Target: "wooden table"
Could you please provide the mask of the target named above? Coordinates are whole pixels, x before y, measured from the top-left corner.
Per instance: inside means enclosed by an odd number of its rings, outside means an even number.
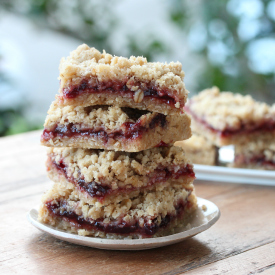
[[[196,191],[198,196],[208,199],[217,204],[221,211],[221,218],[213,227],[197,236],[177,244],[161,248],[144,251],[108,251],[79,246],[58,240],[41,232],[28,223],[26,215],[29,210],[39,204],[42,193],[49,188],[50,183],[47,178],[44,165],[45,159],[45,148],[39,145],[40,130],[30,133],[3,138],[0,138],[0,193],[1,216],[0,236],[1,240],[0,253],[0,274],[109,274],[178,274],[182,273],[195,274],[275,274],[275,187],[271,187],[211,182],[196,182]]]

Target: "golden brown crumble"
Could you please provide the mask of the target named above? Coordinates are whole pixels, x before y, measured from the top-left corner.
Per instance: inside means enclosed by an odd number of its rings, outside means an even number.
[[[140,187],[148,184],[146,181],[150,180],[147,175],[160,167],[171,167],[175,172],[179,169],[189,164],[191,169],[193,167],[190,161],[186,159],[183,149],[179,147],[174,146],[170,147],[162,147],[154,148],[135,153],[119,152],[103,150],[97,150],[61,148],[48,148],[48,155],[50,159],[58,164],[62,161],[68,168],[67,169],[68,176],[72,176],[76,179],[79,178],[79,172],[83,175],[86,182],[90,182],[94,181],[100,184],[102,182],[109,185],[114,189],[121,187],[125,188],[125,186]]]
[[[193,133],[191,138],[182,141],[178,141],[173,145],[178,146],[179,146],[183,148],[186,154],[186,157],[190,159],[193,163],[197,164],[210,165],[214,165],[216,164],[217,154],[217,147],[204,137],[198,134],[194,133]]]
[[[158,191],[163,189],[167,187],[184,188],[190,191],[194,190],[193,182],[194,178],[193,177],[185,176],[180,177],[180,179],[174,179],[170,178],[164,182],[159,182],[149,185],[148,184],[148,178],[144,177],[142,184],[144,185],[136,188],[131,188],[130,184],[126,186],[121,186],[120,185],[121,189],[117,189],[111,190],[112,192],[106,194],[102,197],[91,196],[87,190],[82,190],[77,183],[73,183],[68,180],[64,175],[54,168],[52,166],[48,172],[48,175],[51,181],[65,185],[69,189],[75,189],[78,193],[78,197],[86,203],[91,204],[95,204],[99,207],[100,205],[104,205],[112,203],[116,203],[126,199],[131,199],[138,196],[146,191]]]
[[[46,129],[50,129],[59,124],[66,125],[70,123],[76,124],[77,123],[81,124],[85,127],[89,127],[93,128],[103,126],[107,129],[113,130],[119,128],[123,123],[128,122],[134,122],[134,120],[129,117],[120,107],[114,106],[94,106],[84,107],[80,106],[78,107],[68,106],[60,107],[57,101],[54,101],[51,105],[44,126]],[[144,115],[148,116],[146,117],[152,116],[152,112]]]
[[[126,199],[118,203],[113,203],[104,206],[95,204],[94,205],[88,204],[79,198],[78,193],[74,188],[69,188],[61,184],[57,183],[42,197],[42,204],[39,210],[39,216],[38,218],[41,222],[49,224],[58,228],[77,233],[80,235],[91,235],[101,237],[107,237],[105,233],[95,230],[85,232],[85,229],[78,230],[68,223],[64,223],[60,218],[52,216],[46,205],[49,202],[54,205],[60,201],[66,201],[66,206],[61,209],[71,212],[71,211],[75,213],[79,216],[85,219],[90,219],[94,220],[99,219],[103,219],[103,222],[107,224],[116,220],[119,221],[123,220],[125,222],[131,224],[138,222],[140,227],[144,226],[145,221],[149,222],[156,218],[159,225],[161,221],[161,218],[166,216],[167,214],[176,215],[176,207],[179,202],[188,200],[189,207],[186,211],[184,218],[186,217],[188,213],[193,212],[197,207],[197,200],[195,194],[182,188],[177,188],[167,187],[157,191],[151,192],[145,192],[134,198],[130,199]],[[111,238],[122,238],[115,235],[108,236]]]
[[[68,211],[73,211],[85,218],[97,219],[104,218],[107,223],[111,219],[116,219],[123,216],[123,218],[127,223],[133,218],[140,218],[149,216],[154,217],[160,214],[164,216],[175,211],[175,204],[180,200],[185,201],[190,192],[182,188],[167,187],[157,191],[146,191],[138,196],[131,199],[126,199],[122,201],[102,206],[101,204],[90,205],[80,199],[77,190],[68,188],[62,184],[56,183],[51,190],[50,190],[43,196],[42,202],[52,201],[53,205],[57,200],[67,200],[68,206]]]
[[[248,95],[244,96],[240,94],[234,94],[230,92],[222,92],[216,87],[204,90],[197,95],[191,98],[187,105],[194,116],[206,122],[210,126],[217,130],[223,131],[224,129],[237,130],[243,126],[248,128],[252,125],[258,125],[265,121],[274,120],[275,114],[275,103],[272,107],[267,104],[255,101],[252,97]]]
[[[182,70],[182,66],[179,62],[166,64],[156,62],[152,63],[147,61],[145,57],[137,57],[131,56],[129,59],[124,57],[112,56],[104,51],[102,53],[95,49],[83,44],[71,53],[69,57],[62,59],[60,65],[60,94],[62,95],[64,89],[68,89],[69,87],[79,85],[83,79],[88,80],[90,86],[96,86],[98,82],[102,83],[113,82],[123,82],[127,86],[129,90],[134,92],[134,98],[129,101],[129,98],[121,99],[121,96],[116,96],[116,98],[112,98],[113,104],[107,101],[105,104],[124,106],[129,106],[130,102],[135,103],[137,108],[145,109],[149,106],[153,108],[148,100],[144,98],[142,90],[148,85],[167,91],[167,95],[171,96],[176,100],[173,108],[180,112],[180,107],[184,106],[186,101],[188,92],[185,88],[183,80],[185,74]],[[90,97],[90,95],[80,100],[70,100],[70,104],[65,102],[64,98],[59,97],[60,103],[67,105],[86,105],[102,104],[100,99],[96,99],[97,95]],[[167,114],[170,110],[163,110]]]
[[[58,124],[67,125],[70,123],[77,124],[81,124],[85,127],[95,128],[105,126],[103,127],[109,130],[113,130],[120,127],[126,122],[130,122],[134,123],[138,120],[131,117],[131,112],[143,121],[149,121],[153,119],[158,113],[142,111],[135,109],[112,106],[100,105],[84,107],[80,106],[78,107],[68,106],[60,107],[57,101],[55,101],[51,104],[44,126],[47,129],[51,129]],[[183,124],[190,121],[189,116],[185,114],[179,114],[176,116],[169,116],[171,115],[164,116],[169,120],[177,121],[177,124]],[[176,125],[174,122],[174,128]],[[138,115],[140,112],[140,116]]]
[[[77,107],[69,106],[59,107],[55,100],[50,107],[44,126],[46,133],[41,136],[41,143],[46,146],[84,148],[94,148],[121,151],[136,152],[157,146],[160,143],[172,144],[177,140],[187,139],[191,136],[190,117],[185,113],[175,116],[149,112],[136,109],[102,105],[83,107]],[[59,129],[76,129],[85,133],[90,130],[92,134],[73,134],[62,132],[59,134],[55,134],[55,127]],[[128,125],[135,125],[133,129]],[[105,136],[101,137],[104,130]],[[130,134],[133,133],[133,138]]]

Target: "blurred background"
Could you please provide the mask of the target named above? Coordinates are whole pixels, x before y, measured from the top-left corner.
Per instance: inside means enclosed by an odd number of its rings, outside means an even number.
[[[186,74],[185,82],[191,96],[203,89],[216,85],[222,90],[251,95],[256,99],[271,104],[275,102],[275,0],[214,0],[210,1],[196,0],[150,0],[115,0],[111,1],[100,0],[0,0],[0,136],[8,135],[42,128],[46,113],[58,90],[58,68],[61,57],[66,56],[80,44],[85,43],[102,51],[104,49],[111,54],[124,56],[137,55],[145,56],[150,61],[159,61],[163,62],[180,61]]]

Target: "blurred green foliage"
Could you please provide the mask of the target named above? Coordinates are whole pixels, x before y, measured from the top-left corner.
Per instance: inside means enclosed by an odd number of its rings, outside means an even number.
[[[204,1],[172,0],[170,1],[160,1],[168,7],[165,11],[171,27],[185,39],[178,38],[179,43],[186,43],[189,51],[200,58],[203,69],[198,73],[194,86],[194,92],[216,85],[221,89],[241,93],[249,93],[266,101],[275,101],[275,64],[267,64],[269,60],[263,53],[267,52],[269,48],[263,48],[255,51],[258,42],[264,45],[275,45],[275,0],[220,0]],[[60,32],[79,38],[84,42],[97,48],[114,54],[111,38],[113,31],[119,30],[120,16],[114,12],[115,5],[124,1],[94,0],[1,0],[0,6],[10,11],[26,16],[35,22],[37,26],[48,27]],[[126,37],[126,43],[127,51],[123,49],[115,54],[123,54],[127,52],[131,55],[143,55],[150,61],[155,61],[159,55],[168,56],[173,51],[165,37],[155,34],[149,27],[140,33],[129,33]],[[14,111],[8,110],[0,112],[0,135],[13,133],[20,130],[29,128],[20,117],[22,110]],[[5,116],[7,123],[2,122]]]
[[[139,41],[139,37],[133,36],[134,35],[129,35],[128,39],[128,43],[127,45],[132,56],[144,56],[150,61],[154,60],[154,57],[158,55],[158,54],[167,53],[169,52],[169,48],[160,40],[152,35],[148,35],[146,39],[144,39],[150,42],[145,44],[140,44]]]
[[[108,39],[110,34],[116,26],[117,19],[112,11],[113,6],[115,5],[117,1],[105,0],[100,1],[80,0],[18,0],[1,0],[0,5],[5,9],[25,16],[34,21],[37,26],[44,27],[48,27],[65,34],[73,36],[89,44],[93,44],[96,49],[110,51],[112,50]]]
[[[0,136],[11,135],[25,132],[33,130],[41,129],[43,125],[30,125],[24,117],[23,114],[22,108],[17,108],[16,110],[12,109],[10,109],[0,110]]]
[[[0,137],[3,136],[16,134],[25,132],[33,130],[42,129],[43,125],[32,124],[26,120],[25,115],[24,117],[24,112],[27,108],[27,102],[23,102],[13,104],[12,108],[7,106],[0,108]],[[0,100],[4,97],[6,93],[9,93],[11,89],[17,89],[12,86],[12,80],[8,78],[8,76],[1,69],[1,53],[0,55]]]
[[[261,97],[275,99],[274,70],[270,72],[258,72],[251,68],[247,51],[252,42],[275,35],[275,21],[268,13],[268,9],[274,0],[227,0],[198,1],[192,2],[185,0],[172,0],[165,3],[167,7],[166,12],[172,24],[187,37],[194,36],[195,31],[198,36],[204,37],[204,41],[198,39],[198,43],[189,40],[189,46],[192,51],[199,55],[204,65],[204,70],[200,73],[195,89],[197,91],[215,85],[224,90],[229,90],[240,93],[247,92],[254,94],[260,91],[264,95]],[[99,50],[105,49],[107,52],[114,53],[110,36],[119,26],[119,15],[114,12],[115,5],[124,1],[96,0],[73,0],[69,1],[63,0],[1,0],[0,5],[8,10],[22,14],[35,21],[37,25],[46,26],[78,38],[90,45],[96,46]],[[168,55],[171,50],[163,37],[156,37],[148,27],[142,34],[145,38],[140,39],[141,34],[128,34],[127,40],[128,51],[133,55],[142,55],[147,57],[150,62],[160,53]],[[252,22],[251,28],[258,28],[257,33],[247,38],[243,38],[240,30],[245,21]],[[201,30],[196,32],[194,27],[200,24]],[[195,49],[192,44],[201,44]],[[125,54],[125,49],[120,51]]]
[[[273,62],[273,68],[259,71],[251,61],[251,55],[258,54],[249,52],[255,42],[260,41],[268,41],[263,39],[272,39],[274,50],[275,40],[275,0],[239,0],[223,1],[217,0],[197,2],[197,10],[190,15],[186,11],[190,11],[190,2],[179,0],[174,0],[170,2],[171,22],[185,35],[190,38],[189,45],[192,51],[199,55],[201,61],[204,65],[204,69],[200,74],[197,81],[195,90],[198,91],[214,85],[219,87],[221,90],[232,91],[238,93],[250,93],[257,97],[260,94],[259,98],[275,102],[275,66],[274,53],[269,63]],[[262,54],[263,58],[258,61],[267,62],[268,57]]]
[[[262,98],[275,100],[275,86],[274,75],[275,71],[271,72],[256,73],[249,65],[249,58],[247,52],[249,45],[258,39],[266,37],[274,37],[275,33],[275,22],[267,14],[267,4],[272,1],[257,1],[263,5],[263,14],[254,19],[261,29],[252,37],[245,39],[244,38],[240,28],[242,21],[247,20],[245,15],[241,16],[237,16],[229,12],[229,8],[227,4],[231,2],[232,4],[236,3],[236,10],[238,7],[236,1],[226,1],[213,0],[211,1],[203,1],[203,6],[201,15],[204,23],[207,28],[207,39],[204,48],[199,52],[205,61],[207,69],[204,71],[199,80],[199,90],[208,87],[215,85],[222,90],[232,91],[240,93],[249,93],[253,94],[262,93]],[[212,43],[218,43],[222,42],[228,53],[224,61],[220,63],[215,63],[209,59],[209,50],[208,46]],[[214,23],[218,23],[215,30],[210,30]],[[224,33],[218,34],[220,28],[224,28]]]

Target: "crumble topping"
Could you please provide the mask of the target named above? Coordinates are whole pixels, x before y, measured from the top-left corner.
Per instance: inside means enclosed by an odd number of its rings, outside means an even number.
[[[103,126],[107,129],[113,130],[118,128],[126,122],[136,122],[140,117],[144,116],[142,120],[147,120],[155,116],[156,113],[149,112],[136,109],[126,108],[114,106],[98,105],[86,107],[81,106],[77,107],[69,106],[59,107],[58,102],[54,101],[51,105],[45,122],[44,127],[48,129],[51,129],[55,127],[57,123],[61,124],[66,125],[70,123],[76,124],[80,124],[86,127],[94,128]]]
[[[143,98],[142,90],[146,90],[149,83],[151,87],[158,87],[161,89],[167,90],[167,95],[171,96],[176,99],[175,108],[179,108],[178,102],[181,102],[183,107],[188,93],[183,83],[184,73],[182,70],[182,66],[179,62],[166,64],[155,62],[154,63],[148,62],[146,58],[142,57],[137,57],[131,56],[129,59],[124,57],[113,56],[105,52],[101,53],[95,49],[83,44],[74,51],[70,53],[70,56],[66,58],[62,58],[59,69],[60,69],[60,92],[72,85],[79,85],[84,78],[90,81],[84,85],[96,86],[98,82],[103,83],[113,82],[114,83],[118,82],[125,83],[128,89],[136,93],[134,98],[136,102],[141,102]]]
[[[44,126],[44,130],[41,137],[41,143],[46,146],[102,149],[121,151],[136,152],[144,150],[164,144],[172,144],[177,140],[183,140],[191,136],[191,130],[190,125],[191,121],[190,116],[185,113],[181,113],[176,116],[125,107],[121,107],[104,105],[99,105],[84,107],[78,107],[68,106],[60,107],[56,101],[51,104]]]
[[[173,147],[162,147],[154,148],[135,153],[109,151],[105,150],[99,150],[60,148],[49,148],[48,153],[49,158],[58,164],[62,163],[66,165],[68,176],[72,176],[77,179],[79,176],[79,171],[83,175],[86,182],[90,182],[94,181],[98,183],[104,182],[112,185],[112,189],[117,189],[119,184],[126,186],[128,185],[136,187],[144,185],[144,176],[158,168],[164,167],[172,167],[175,172],[188,165],[192,169],[192,165],[185,157],[183,149],[179,147],[171,146]]]
[[[194,193],[180,188],[165,187],[155,192],[145,192],[140,194],[134,198],[124,200],[106,205],[88,204],[83,201],[78,196],[74,188],[69,189],[57,182],[43,197],[42,201],[43,203],[39,209],[38,219],[42,222],[46,223],[69,232],[76,233],[80,235],[119,239],[123,238],[144,238],[162,236],[172,232],[173,228],[182,225],[189,216],[197,207],[197,200]]]
[[[270,122],[275,123],[275,103],[272,107],[267,104],[255,101],[252,97],[248,95],[244,96],[239,94],[234,94],[230,92],[222,92],[216,87],[213,88],[204,90],[197,95],[191,98],[187,105],[186,110],[190,111],[195,120],[201,120],[209,125],[214,129],[222,131],[227,129],[234,130],[243,129],[241,128],[250,129],[261,124]]]
[[[74,211],[77,215],[82,216],[86,219],[104,219],[103,221],[107,223],[115,219],[122,219],[126,222],[130,222],[134,219],[143,219],[147,217],[157,217],[155,216],[163,217],[168,214],[172,214],[176,212],[175,206],[180,201],[185,201],[191,192],[181,188],[167,187],[157,191],[151,191],[145,192],[134,198],[130,199],[125,199],[119,202],[111,203],[107,205],[96,204],[88,204],[79,198],[78,193],[75,189],[70,189],[61,184],[57,183],[46,193],[42,199],[43,203],[51,202],[51,204],[55,204],[59,201],[66,200],[66,211]],[[195,198],[193,198],[194,202]]]

